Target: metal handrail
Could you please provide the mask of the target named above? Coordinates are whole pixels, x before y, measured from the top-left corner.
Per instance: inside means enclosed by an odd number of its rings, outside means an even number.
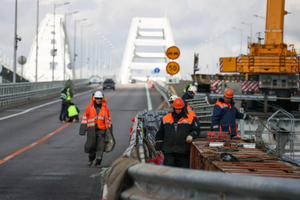
[[[195,170],[170,167],[140,163],[132,166],[128,169],[128,175],[132,180],[132,185],[120,194],[120,199],[138,199],[142,200],[151,199],[262,199],[266,200],[277,199],[299,199],[300,195],[299,184],[299,180],[265,177],[243,175],[199,170]]]
[[[56,81],[54,82],[46,82],[30,83],[26,83],[4,84],[0,84],[0,107],[2,107],[10,105],[28,101],[35,99],[38,99],[43,97],[50,96],[57,94],[59,94],[62,88],[65,87],[65,81]],[[88,81],[87,79],[83,79],[81,80],[75,80],[72,82],[72,86],[74,89],[84,87],[88,85]]]
[[[290,121],[290,132],[288,137],[290,141],[290,150],[291,148],[290,156],[293,160],[294,158],[294,146],[295,128],[295,120],[294,116],[290,113],[283,109],[279,109],[270,117],[268,119],[266,124],[268,125],[277,132],[280,132],[284,130],[282,130],[270,121],[279,113],[282,113],[288,117]]]
[[[173,94],[165,87],[157,82],[154,82],[154,85],[156,89],[161,95],[167,103],[170,108],[169,100],[168,102],[168,96],[170,92],[171,94],[170,96]]]

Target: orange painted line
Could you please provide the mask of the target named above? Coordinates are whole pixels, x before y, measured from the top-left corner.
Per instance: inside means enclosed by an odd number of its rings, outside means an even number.
[[[26,151],[27,150],[32,148],[39,144],[40,144],[46,140],[59,132],[73,123],[67,123],[64,125],[52,132],[40,139],[35,142],[31,143],[31,144],[20,149],[19,149],[11,154],[0,160],[0,165],[1,165],[9,160]],[[115,92],[106,99],[109,99],[117,94],[121,91],[128,87],[129,87],[130,84],[128,84],[119,90]],[[8,154],[10,153],[4,153],[6,154],[1,154],[3,155]],[[80,116],[80,117],[81,118],[83,115]]]
[[[52,136],[59,132],[63,129],[71,124],[72,123],[68,123],[63,126],[62,126],[56,130],[52,132],[40,139],[35,142],[31,143],[31,144],[20,149],[0,160],[0,165],[11,159],[27,150],[43,142]]]
[[[110,95],[107,99],[109,99],[117,94],[128,87],[129,87],[130,84],[126,84],[124,87]]]

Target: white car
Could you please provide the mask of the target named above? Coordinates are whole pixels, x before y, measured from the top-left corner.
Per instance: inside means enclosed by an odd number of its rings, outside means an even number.
[[[101,84],[101,79],[97,76],[92,76],[90,79],[89,84]]]

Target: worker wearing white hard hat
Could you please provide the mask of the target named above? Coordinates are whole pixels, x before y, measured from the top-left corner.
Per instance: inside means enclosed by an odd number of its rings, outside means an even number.
[[[193,99],[197,91],[197,87],[193,85],[189,86],[189,87],[182,97],[183,101],[186,101],[188,99]]]
[[[84,136],[87,132],[87,138],[85,146],[85,153],[89,153],[89,157],[87,165],[90,166],[92,165],[94,159],[96,159],[95,167],[101,168],[101,162],[103,158],[103,152],[109,152],[113,150],[115,144],[115,140],[113,136],[112,129],[112,122],[109,110],[106,104],[106,101],[102,92],[97,90],[91,97],[91,103],[86,107],[85,112],[82,118],[79,134]]]

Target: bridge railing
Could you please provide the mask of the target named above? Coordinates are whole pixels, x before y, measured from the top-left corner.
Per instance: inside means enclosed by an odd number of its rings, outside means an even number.
[[[66,81],[56,81],[54,82],[48,82],[26,83],[4,84],[0,84],[0,107],[2,107],[10,105],[24,102],[45,97],[47,96],[51,96],[57,94],[59,94],[61,90],[65,85]],[[88,80],[84,79],[80,80],[76,80],[72,81],[72,86],[74,89],[84,87],[88,85]]]
[[[160,166],[149,164],[140,163],[132,166],[128,169],[128,174],[133,184],[120,194],[120,199],[138,199],[142,200],[151,199],[223,199],[231,200],[244,199],[262,199],[266,200],[270,199],[299,199],[300,195],[299,184],[299,180],[277,178],[253,176],[215,172],[177,168],[174,167]]]
[[[154,81],[154,85],[156,89],[161,95],[167,103],[169,107],[170,105],[168,101],[168,97],[172,95],[172,93],[168,88],[168,87],[164,82],[160,81]]]

